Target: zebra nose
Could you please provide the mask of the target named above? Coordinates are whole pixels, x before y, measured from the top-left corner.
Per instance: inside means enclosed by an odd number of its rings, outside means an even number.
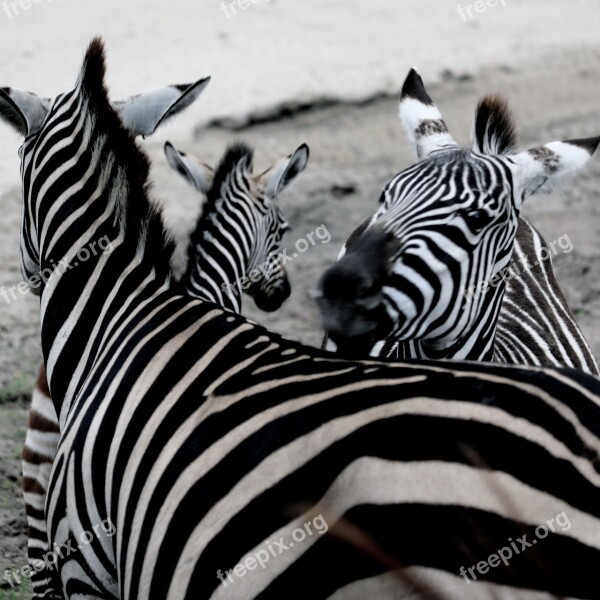
[[[255,305],[261,310],[268,312],[273,312],[279,309],[283,303],[291,295],[291,288],[287,279],[283,279],[278,284],[278,285],[266,291],[259,291],[254,297]]]

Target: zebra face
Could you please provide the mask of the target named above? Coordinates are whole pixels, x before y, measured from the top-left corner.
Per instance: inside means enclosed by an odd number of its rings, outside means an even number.
[[[347,249],[343,258],[324,275],[318,300],[325,328],[338,347],[347,346],[348,342],[341,344],[338,338],[361,336],[374,341],[392,336],[397,340],[424,339],[433,341],[452,337],[451,327],[468,328],[477,316],[462,291],[478,281],[491,279],[509,263],[519,212],[510,190],[510,170],[491,170],[488,162],[469,152],[446,150],[396,176],[384,189],[382,207],[355,244]],[[427,179],[444,182],[431,190],[422,187]]]
[[[248,293],[254,300],[257,307],[267,312],[272,312],[278,309],[292,292],[283,262],[282,249],[282,237],[290,228],[277,201],[279,194],[294,181],[299,174],[303,172],[307,165],[309,156],[308,146],[303,144],[290,155],[279,160],[271,167],[254,179],[255,195],[259,211],[263,216],[257,224],[258,233],[255,251],[252,256],[250,272],[254,271],[257,278],[257,270],[263,276],[249,286]]]
[[[511,169],[507,159],[500,157],[495,160],[473,152],[443,150],[413,168],[399,174],[384,190],[384,201],[372,227],[392,235],[397,242],[394,253],[385,257],[387,264],[379,281],[381,285],[381,301],[387,313],[394,315],[393,328],[386,333],[399,340],[422,339],[434,343],[440,340],[454,339],[456,332],[471,328],[492,295],[480,294],[481,282],[495,282],[510,260],[520,212],[520,202],[514,194]],[[429,179],[440,183],[431,189],[423,188],[422,182]]]
[[[44,248],[40,246],[51,223],[46,223],[43,230],[38,229],[38,218],[41,213],[63,222],[66,216],[53,208],[60,204],[61,197],[75,190],[76,185],[66,174],[74,159],[66,154],[68,147],[96,144],[95,158],[101,160],[101,140],[93,140],[94,113],[88,107],[93,100],[82,93],[82,85],[88,64],[84,63],[75,89],[53,99],[41,98],[34,94],[7,87],[0,89],[0,117],[26,138],[19,150],[24,197],[21,226],[21,269],[24,280],[28,281],[34,294],[39,295],[49,277],[49,272],[55,268],[51,260],[49,268],[41,269],[40,263],[44,260],[48,263]],[[208,76],[192,84],[172,85],[110,103],[124,128],[133,136],[151,135],[158,127],[190,105],[198,98],[209,82]],[[102,86],[103,73],[96,72],[96,79]]]
[[[189,247],[187,279],[184,283],[189,294],[198,298],[210,300],[237,312],[241,311],[241,291],[253,297],[257,306],[264,311],[275,311],[289,297],[291,289],[285,269],[280,259],[283,235],[290,228],[277,201],[278,194],[307,166],[308,148],[304,145],[260,175],[253,175],[253,151],[246,144],[235,144],[227,150],[216,170],[166,144],[165,150],[169,164],[206,198]]]
[[[546,191],[560,175],[578,170],[585,164],[598,145],[598,139],[551,143],[525,152],[513,153],[515,142],[514,128],[506,102],[496,97],[486,97],[479,104],[475,117],[473,149],[461,148],[450,135],[440,113],[429,97],[419,76],[412,70],[403,87],[400,114],[420,162],[402,171],[385,187],[378,212],[351,237],[340,260],[323,275],[317,297],[324,328],[338,347],[348,347],[350,338],[361,338],[367,352],[374,342],[386,339],[397,341],[422,340],[441,353],[461,343],[473,343],[494,330],[503,293],[523,199],[537,191]]]
[[[270,312],[278,310],[286,299],[290,296],[291,288],[285,267],[283,266],[281,258],[282,240],[284,234],[290,228],[279,206],[273,202],[267,202],[262,206],[266,211],[257,224],[258,232],[257,239],[261,242],[256,244],[249,268],[249,274],[254,272],[254,278],[258,281],[251,281],[246,293],[253,298],[257,307],[263,311]]]

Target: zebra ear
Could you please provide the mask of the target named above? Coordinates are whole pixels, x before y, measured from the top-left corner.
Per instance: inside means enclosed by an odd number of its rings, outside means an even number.
[[[214,179],[214,170],[210,167],[188,156],[184,153],[176,149],[170,142],[166,142],[164,146],[164,151],[169,165],[176,171],[189,183],[202,193],[205,194],[210,190]]]
[[[260,176],[260,180],[264,186],[266,198],[273,199],[301,173],[303,172],[307,165],[309,156],[309,149],[307,145],[303,144],[290,156],[279,161],[275,165]]]
[[[20,134],[24,136],[32,134],[40,129],[50,109],[51,103],[51,99],[43,99],[32,93],[6,87],[0,89],[0,117],[6,121]]]
[[[408,135],[410,141],[414,148],[418,159],[423,159],[436,150],[448,147],[458,147],[458,145],[449,133],[446,125],[439,111],[428,94],[420,76],[415,70],[411,69],[403,85],[399,109],[400,120]]]
[[[173,85],[130,97],[124,100],[116,101],[112,103],[113,108],[118,112],[125,126],[135,135],[149,136],[167,120],[188,107],[200,96],[210,81],[210,75],[192,84]]]
[[[551,192],[561,179],[577,172],[584,167],[600,144],[600,137],[549,143],[511,156],[512,161],[517,164],[517,170],[514,181],[522,187],[522,199],[537,192],[546,193]]]

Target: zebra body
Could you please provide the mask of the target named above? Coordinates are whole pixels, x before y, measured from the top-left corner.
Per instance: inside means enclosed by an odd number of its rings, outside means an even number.
[[[598,560],[600,549],[600,382],[575,371],[542,371],[464,363],[350,361],[286,340],[211,302],[191,299],[172,290],[169,267],[170,244],[146,197],[147,161],[108,103],[103,84],[103,48],[98,40],[90,45],[76,90],[57,98],[40,132],[27,137],[21,152],[25,208],[21,247],[24,272],[30,276],[59,256],[71,260],[77,248],[108,235],[113,251],[94,258],[44,287],[41,294],[42,345],[53,399],[60,416],[62,436],[51,477],[46,509],[50,543],[61,547],[80,540],[102,522],[114,525],[114,536],[98,536],[59,559],[58,570],[66,596],[80,598],[264,598],[288,596],[318,598],[407,598],[424,589],[431,597],[492,598],[595,597],[597,576],[588,566]],[[108,173],[94,171],[95,193],[56,194],[45,168],[55,147],[66,149],[60,163],[76,171],[79,159],[98,169],[100,157]],[[530,545],[537,527],[565,512],[571,525],[483,575],[470,567],[520,537]],[[82,208],[67,233],[53,220],[53,211]],[[300,540],[297,530],[319,518],[328,525]],[[477,577],[467,582],[460,569]]]
[[[514,127],[505,102],[495,96],[482,99],[475,115],[474,150],[460,148],[450,135],[440,114],[427,94],[419,76],[412,70],[404,84],[400,113],[421,161],[399,173],[383,190],[380,209],[351,236],[337,264],[330,268],[321,279],[319,303],[325,328],[330,337],[325,346],[358,357],[366,352],[375,357],[522,361],[533,366],[573,366],[598,375],[597,364],[562,295],[549,260],[540,259],[547,249],[542,237],[519,215],[523,199],[534,192],[550,189],[553,179],[580,169],[597,147],[598,139],[569,142],[556,142],[516,154]],[[541,261],[540,269],[528,270],[511,279],[508,273],[516,239],[515,255],[533,265]],[[528,353],[511,342],[521,335],[530,345]],[[534,332],[529,322],[546,315]]]

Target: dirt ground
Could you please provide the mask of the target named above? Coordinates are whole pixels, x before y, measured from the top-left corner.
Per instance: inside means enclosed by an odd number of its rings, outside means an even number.
[[[397,98],[384,98],[360,105],[340,105],[306,110],[294,116],[284,115],[270,122],[255,124],[235,132],[219,125],[197,130],[191,138],[170,140],[178,147],[214,165],[228,143],[241,138],[256,146],[256,169],[263,169],[305,141],[312,150],[308,169],[280,201],[293,228],[285,240],[292,256],[295,244],[323,224],[332,237],[325,245],[318,241],[287,265],[294,294],[278,314],[263,315],[247,300],[244,313],[280,333],[312,345],[321,344],[318,315],[310,294],[323,270],[332,262],[349,233],[375,209],[381,188],[390,177],[413,160],[397,118]],[[472,76],[448,72],[443,82],[429,89],[457,140],[467,143],[477,97],[496,90],[506,95],[514,109],[523,147],[558,140],[600,135],[600,53],[589,51],[576,54],[563,53],[511,68],[494,68]],[[0,571],[25,564],[26,528],[19,486],[20,452],[26,426],[26,402],[40,359],[36,300],[28,295],[8,304],[0,298],[0,510]],[[582,175],[552,195],[529,198],[524,212],[551,242],[566,234],[573,244],[573,252],[557,254],[553,262],[566,295],[597,357],[600,351],[600,155]],[[17,183],[9,189],[0,190],[0,287],[19,283],[18,232],[20,213],[20,195]],[[184,199],[185,209],[168,205],[185,222],[186,211],[195,201],[165,164],[160,140],[149,139],[145,145],[154,160],[158,194]]]

